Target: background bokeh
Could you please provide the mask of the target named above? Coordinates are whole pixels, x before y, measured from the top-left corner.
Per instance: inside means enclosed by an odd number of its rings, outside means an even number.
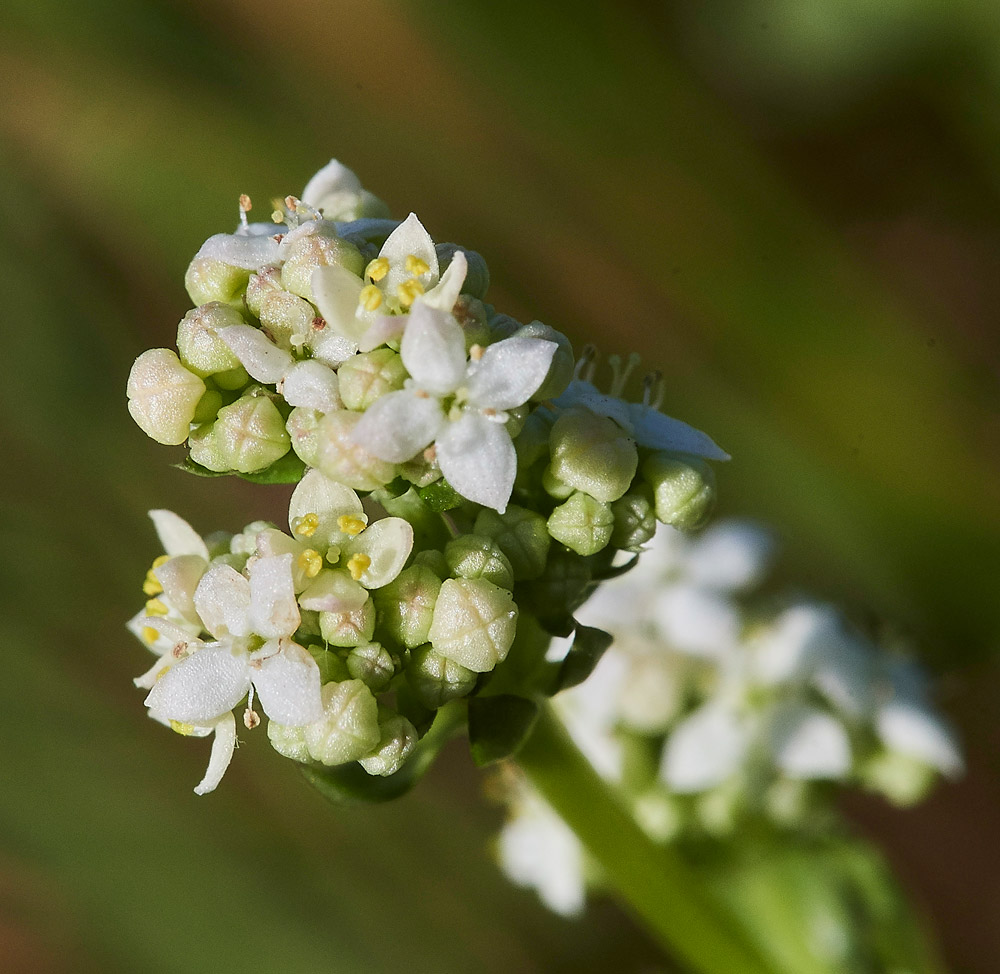
[[[171,506],[206,531],[280,513],[285,493],[234,481],[192,482],[128,420],[123,389],[130,361],[146,347],[170,344],[187,303],[181,276],[202,239],[234,224],[239,192],[260,201],[299,190],[314,170],[336,155],[401,215],[414,208],[436,240],[457,240],[488,257],[494,303],[525,321],[535,317],[608,351],[637,349],[669,378],[665,409],[709,431],[736,459],[720,472],[722,512],[762,517],[782,533],[786,579],[847,604],[861,618],[893,620],[941,677],[942,701],[967,741],[971,773],[911,813],[855,798],[845,804],[857,830],[881,843],[960,973],[1000,970],[1000,730],[996,657],[1000,616],[1000,331],[1000,18],[988,0],[752,0],[474,3],[221,0],[7,0],[0,26],[0,251],[2,507],[0,588],[0,970],[13,972],[472,971],[663,970],[646,937],[609,902],[597,902],[579,924],[553,918],[496,874],[487,844],[500,815],[459,747],[411,795],[389,806],[331,809],[257,733],[248,737],[218,793],[194,797],[208,746],[172,736],[148,720],[130,679],[148,664],[121,624],[140,605],[139,583],[157,546],[145,509]]]

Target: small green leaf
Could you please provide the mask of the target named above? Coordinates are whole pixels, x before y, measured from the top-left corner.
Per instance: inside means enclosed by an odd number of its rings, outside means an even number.
[[[176,469],[201,477],[212,478],[230,476],[230,472],[221,472],[213,471],[195,462],[188,457],[182,461],[172,465]]]
[[[456,508],[463,503],[463,499],[446,480],[442,479],[418,490],[419,495],[428,507],[437,514]]]
[[[578,685],[589,677],[604,653],[613,642],[613,635],[602,630],[577,624],[573,643],[558,670],[553,693]]]
[[[470,749],[474,762],[481,767],[514,755],[530,734],[538,717],[539,707],[534,701],[516,695],[498,695],[472,698],[469,702],[469,731]]]
[[[304,463],[294,452],[290,451],[269,466],[260,471],[248,474],[238,474],[241,478],[256,484],[291,484],[298,483],[302,478],[307,467]]]

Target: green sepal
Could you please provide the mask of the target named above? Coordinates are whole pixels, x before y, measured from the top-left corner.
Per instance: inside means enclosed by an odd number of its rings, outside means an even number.
[[[442,479],[424,487],[418,489],[418,494],[432,512],[441,513],[455,508],[464,503],[463,499],[446,480]]]
[[[578,624],[575,629],[574,640],[567,654],[559,667],[554,683],[553,694],[560,691],[580,684],[590,676],[600,659],[613,642],[613,636],[604,630]]]
[[[236,475],[232,472],[228,471],[214,471],[195,462],[187,457],[179,463],[171,465],[176,469],[201,477],[212,478],[231,476]]]
[[[172,465],[177,469],[201,477],[216,477],[235,476],[256,484],[295,484],[301,480],[307,467],[298,456],[290,451],[281,458],[262,470],[246,474],[233,471],[213,471],[195,462],[188,457],[179,463]]]
[[[472,697],[469,701],[469,739],[471,755],[475,763],[481,767],[513,756],[531,733],[539,713],[538,703],[520,696],[504,695]]]

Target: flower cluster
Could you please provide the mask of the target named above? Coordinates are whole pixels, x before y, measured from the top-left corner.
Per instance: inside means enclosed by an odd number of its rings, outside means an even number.
[[[709,461],[728,458],[706,435],[661,413],[662,379],[648,375],[639,402],[624,397],[638,358],[608,357],[611,379],[604,391],[596,384],[597,356],[590,348],[577,360],[567,336],[538,321],[522,325],[485,301],[489,272],[478,253],[434,241],[414,214],[399,222],[335,160],[312,178],[300,198],[285,197],[266,223],[250,223],[251,201],[241,196],[239,226],[208,239],[190,263],[185,284],[196,306],[178,324],[176,349],[155,348],[138,356],[128,380],[129,411],[140,427],[158,443],[188,446],[184,469],[205,476],[236,474],[261,483],[293,483],[288,532],[257,522],[236,535],[201,538],[175,514],[152,512],[165,550],[145,579],[148,602],[131,627],[160,658],[141,679],[150,715],[186,735],[215,735],[210,768],[198,792],[214,789],[229,762],[237,734],[233,710],[242,705],[247,728],[258,724],[257,703],[269,719],[268,736],[280,754],[318,767],[360,763],[370,775],[395,775],[443,706],[454,700],[519,697],[526,700],[558,690],[565,680],[543,654],[549,635],[577,629],[573,614],[601,579],[614,574],[618,552],[639,552],[660,522],[690,528],[706,518],[715,494]]]
[[[832,822],[832,783],[848,784],[877,792],[903,806],[921,799],[937,775],[956,776],[963,762],[952,732],[932,706],[923,672],[898,646],[884,647],[854,629],[834,607],[800,599],[782,599],[760,593],[773,547],[772,538],[756,524],[724,521],[691,538],[669,528],[659,530],[635,569],[603,586],[576,614],[579,621],[610,630],[616,638],[588,680],[553,701],[567,729],[601,775],[621,789],[644,828],[659,841],[731,837],[748,828],[819,834]],[[583,850],[570,851],[572,834],[527,784],[507,769],[509,818],[498,843],[501,863],[514,882],[535,887],[545,902],[562,913],[579,911],[586,882]],[[529,856],[526,851],[544,843],[549,854]]]

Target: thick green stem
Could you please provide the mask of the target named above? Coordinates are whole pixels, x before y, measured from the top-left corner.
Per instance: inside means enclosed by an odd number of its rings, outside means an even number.
[[[540,793],[578,836],[617,893],[670,953],[699,974],[774,974],[774,970],[763,961],[742,934],[723,905],[711,899],[698,878],[671,848],[653,843],[578,749],[548,706],[544,706],[534,731],[515,758]]]

